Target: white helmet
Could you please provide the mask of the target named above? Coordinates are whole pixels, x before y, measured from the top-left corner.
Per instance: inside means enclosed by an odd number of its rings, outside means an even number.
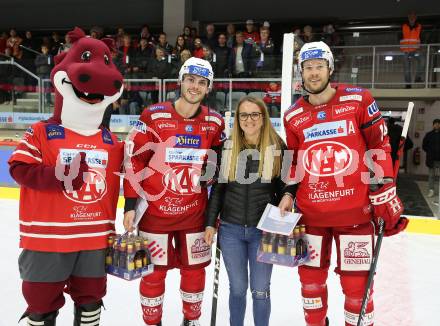
[[[323,59],[327,60],[331,72],[334,70],[334,60],[333,55],[330,49],[327,44],[322,41],[317,42],[313,42],[304,44],[300,50],[298,63],[300,71],[302,71],[302,62],[313,59]]]
[[[208,79],[209,83],[208,89],[211,90],[213,85],[213,76],[214,78],[213,70],[211,64],[207,61],[196,57],[192,57],[187,59],[184,63],[180,69],[178,78],[181,83],[183,80],[183,76],[186,74],[190,74],[199,76]]]

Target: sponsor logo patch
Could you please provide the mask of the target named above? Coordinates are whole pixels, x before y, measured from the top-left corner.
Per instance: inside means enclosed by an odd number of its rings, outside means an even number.
[[[152,105],[154,106],[150,106],[148,109],[148,110],[154,112],[152,111],[164,110],[165,108],[165,106],[161,105]]]
[[[362,92],[363,90],[363,88],[353,87],[349,87],[345,88],[345,91],[348,92]]]
[[[171,118],[171,113],[167,112],[157,112],[159,113],[155,113],[151,115],[151,119],[154,120],[162,118],[167,119]]]
[[[349,95],[341,96],[339,99],[339,101],[343,102],[344,101],[349,101],[353,100],[361,102],[363,97],[361,96],[363,95],[356,94],[353,94]]]
[[[318,124],[311,127],[303,130],[305,141],[306,142],[325,139],[347,136],[347,125],[346,120],[339,120],[341,121],[336,121]]]
[[[178,163],[199,164],[203,164],[205,159],[206,154],[206,150],[202,149],[175,148],[166,148],[165,161],[167,163]]]
[[[286,115],[286,120],[287,122],[293,117],[303,112],[305,110],[301,107],[293,111]]]
[[[47,125],[45,126],[46,130],[47,140],[60,139],[64,139],[65,137],[65,132],[64,127],[57,125]]]
[[[303,305],[304,309],[319,309],[323,307],[322,301],[320,297],[314,298],[304,298],[303,296]]]
[[[183,147],[200,148],[201,146],[201,137],[202,136],[198,135],[176,134],[176,147]]]
[[[209,116],[205,116],[205,121],[211,122],[209,121],[211,121],[219,125],[220,127],[222,124],[222,122],[220,118],[216,116],[210,115]]]
[[[356,103],[349,103],[345,104],[333,105],[332,110],[333,117],[342,116],[342,115],[351,114],[355,113],[358,108],[358,104]]]
[[[377,113],[378,111],[379,113],[379,108],[376,102],[374,101],[368,106],[367,111],[368,109],[368,115],[371,117]]]
[[[194,129],[192,125],[186,125],[185,127],[185,131],[191,133],[195,130]]]
[[[341,261],[341,270],[346,271],[364,271],[369,270],[371,262],[372,252],[372,235],[340,235],[340,253],[342,258]]]
[[[60,149],[60,163],[66,165],[70,165],[73,160],[78,153],[83,152],[87,153],[85,159],[89,167],[96,168],[106,168],[108,163],[108,152],[104,151],[84,150],[68,149]]]
[[[321,111],[317,113],[317,119],[320,120],[325,120],[326,118],[326,113],[325,111]]]
[[[296,119],[292,121],[293,126],[296,127],[309,121],[311,118],[312,117],[311,112],[308,112],[304,114],[295,118]]]
[[[167,121],[159,121],[155,124],[157,129],[164,130],[173,130],[177,129],[178,125],[178,124],[177,120],[171,120]]]
[[[214,125],[207,123],[200,123],[199,126],[199,131],[204,133],[205,132],[210,132],[215,133],[218,129],[219,128],[215,125]]]
[[[138,120],[139,121],[136,121],[134,125],[134,129],[141,133],[145,134],[147,130],[147,128],[146,124],[142,121]]]

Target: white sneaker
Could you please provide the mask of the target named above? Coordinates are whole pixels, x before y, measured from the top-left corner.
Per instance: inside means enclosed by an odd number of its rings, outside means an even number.
[[[428,192],[427,197],[434,197],[434,190],[432,189],[431,188]]]

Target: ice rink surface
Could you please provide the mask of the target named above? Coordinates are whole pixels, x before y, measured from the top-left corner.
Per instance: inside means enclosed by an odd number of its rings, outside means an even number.
[[[374,295],[375,302],[376,326],[440,326],[440,236],[421,235],[404,233],[400,235],[384,239],[379,260]],[[16,325],[19,318],[27,307],[21,295],[21,282],[18,271],[17,260],[20,250],[18,246],[18,200],[0,200],[0,228],[2,236],[0,253],[1,257],[0,280],[0,326],[9,326]],[[271,326],[304,326],[299,279],[295,268],[274,266],[271,290],[272,303]],[[109,275],[108,280],[108,292],[104,300],[106,310],[102,312],[101,326],[144,326],[141,316],[138,290],[139,280],[128,282]],[[179,289],[180,275],[176,269],[168,273],[164,306],[163,326],[179,326],[182,319]],[[343,297],[339,284],[339,279],[334,272],[330,272],[328,281],[329,295],[329,318],[332,326],[344,326],[343,309]],[[221,265],[217,325],[222,326],[229,325],[228,298],[228,281],[226,271]],[[213,272],[213,263],[207,268],[206,289],[202,311],[201,326],[208,326],[210,321]],[[73,304],[67,296],[66,304],[60,312],[57,322],[58,326],[71,326],[73,317]],[[245,325],[253,326],[251,297],[249,292]],[[118,210],[117,231],[122,232],[122,212]]]

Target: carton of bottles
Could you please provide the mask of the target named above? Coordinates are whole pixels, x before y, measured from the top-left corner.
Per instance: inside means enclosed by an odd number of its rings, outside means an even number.
[[[309,254],[305,237],[305,225],[297,225],[289,236],[273,233],[263,231],[263,235],[261,241],[260,246],[257,252],[257,261],[267,263],[294,267],[305,264],[309,259]]]
[[[151,261],[151,254],[148,248],[148,242],[145,238],[126,233],[122,235],[109,236],[105,263],[106,265],[106,273],[128,280],[133,280],[149,274],[153,272],[154,266]]]

